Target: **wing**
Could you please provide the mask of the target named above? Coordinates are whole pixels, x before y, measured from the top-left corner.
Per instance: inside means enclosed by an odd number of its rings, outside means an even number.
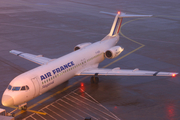
[[[49,62],[54,60],[55,59],[51,59],[41,56],[43,55],[35,55],[27,53],[24,53],[20,51],[14,50],[12,50],[9,52],[15,55],[19,56],[30,61],[31,61],[40,65],[47,64]]]
[[[179,73],[166,72],[150,71],[146,71],[137,69],[131,70],[127,70],[123,69],[125,70],[119,68],[109,69],[98,68],[94,69],[91,69],[80,72],[82,73],[75,74],[78,75],[93,75],[108,76],[175,76]]]

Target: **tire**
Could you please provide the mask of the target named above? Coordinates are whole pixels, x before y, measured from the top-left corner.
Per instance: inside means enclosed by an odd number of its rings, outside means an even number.
[[[97,77],[94,78],[94,83],[97,84],[99,83],[99,78]]]
[[[94,82],[94,77],[91,77],[91,80],[90,80],[93,85]]]
[[[98,84],[99,82],[99,78],[97,77],[92,76],[91,79],[91,83],[94,84]]]
[[[21,106],[21,110],[27,110],[27,105],[26,105],[22,107]]]

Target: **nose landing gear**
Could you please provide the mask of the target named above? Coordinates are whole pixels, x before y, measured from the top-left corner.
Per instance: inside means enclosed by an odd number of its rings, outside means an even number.
[[[27,103],[23,103],[25,104],[22,104],[18,106],[19,108],[19,109],[23,110],[27,110]]]
[[[22,107],[21,106],[21,110],[27,110],[27,105],[26,105]]]

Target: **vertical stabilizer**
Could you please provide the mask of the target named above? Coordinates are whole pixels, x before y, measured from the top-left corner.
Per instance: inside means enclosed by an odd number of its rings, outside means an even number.
[[[119,15],[121,13],[118,13],[115,18],[112,26],[110,31],[109,35],[112,36],[119,34],[120,29],[122,21],[123,18],[120,18]]]

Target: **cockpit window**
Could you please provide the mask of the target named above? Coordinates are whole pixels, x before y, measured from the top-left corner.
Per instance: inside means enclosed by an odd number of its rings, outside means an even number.
[[[15,91],[24,90],[29,90],[29,88],[26,84],[26,86],[18,87],[14,87],[10,85],[6,88],[9,90]]]
[[[26,90],[29,90],[29,88],[26,84]]]
[[[29,90],[29,88],[26,84],[26,86],[23,86],[22,85],[21,90]]]
[[[20,90],[21,87],[13,87],[12,89],[13,91],[17,91]]]
[[[26,90],[24,85],[21,89],[22,90]]]
[[[11,90],[12,88],[12,86],[10,84],[8,87],[8,90]]]

